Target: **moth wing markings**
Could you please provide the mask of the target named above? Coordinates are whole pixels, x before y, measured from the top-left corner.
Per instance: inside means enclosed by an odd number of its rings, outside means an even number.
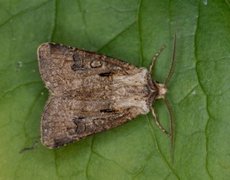
[[[41,140],[43,144],[49,148],[55,148],[70,143],[77,141],[90,135],[116,127],[130,120],[138,115],[135,108],[130,108],[119,110],[115,112],[110,112],[109,102],[98,102],[96,107],[89,104],[93,102],[80,102],[75,100],[62,97],[51,96],[49,99],[42,117],[41,130]],[[104,112],[99,110],[104,108]]]
[[[94,75],[105,75],[110,72],[119,74],[129,74],[136,73],[136,71],[139,71],[139,68],[124,62],[103,55],[99,55],[92,52],[89,52],[69,47],[63,45],[48,43],[43,43],[38,49],[39,70],[46,87],[50,90],[52,94],[59,95],[66,91],[73,90],[79,88],[82,84],[84,79],[91,76],[94,76],[94,78],[99,78]],[[75,64],[78,67],[74,67]],[[94,56],[92,59],[92,54]]]

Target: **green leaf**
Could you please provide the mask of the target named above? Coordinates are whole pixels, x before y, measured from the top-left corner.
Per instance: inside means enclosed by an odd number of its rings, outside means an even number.
[[[126,179],[228,179],[230,175],[230,121],[230,100],[230,64],[230,0],[188,0],[184,1],[138,0],[41,0],[34,1],[28,0],[0,0],[0,142],[0,179]],[[177,36],[176,59],[176,69],[168,87],[169,91],[168,96],[173,107],[176,124],[176,130],[174,162],[170,158],[170,141],[155,125],[150,115],[146,116],[140,116],[134,120],[120,127],[92,136],[81,141],[56,150],[50,150],[42,146],[39,141],[40,131],[40,117],[48,95],[39,74],[36,53],[37,46],[44,42],[51,41],[99,52],[129,62],[138,66],[148,67],[152,56],[164,43],[167,47],[157,61],[157,67],[153,76],[156,80],[163,82],[169,70],[171,59],[173,39],[175,32]],[[153,105],[157,110],[164,126],[168,127],[167,111],[163,103],[157,103]]]

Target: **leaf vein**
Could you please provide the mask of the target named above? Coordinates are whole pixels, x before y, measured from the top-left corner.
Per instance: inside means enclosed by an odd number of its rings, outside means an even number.
[[[35,6],[28,8],[25,9],[15,14],[14,14],[6,20],[1,24],[0,23],[0,28],[7,24],[8,23],[13,19],[16,17],[20,16],[33,11],[38,9],[49,3],[51,1],[47,0],[49,1],[46,1],[36,6]]]
[[[118,37],[125,32],[130,28],[137,22],[135,21],[134,21],[126,27],[121,31],[113,37],[107,42],[97,50],[99,52],[103,50],[105,47],[106,49],[106,45],[107,46],[111,43]]]
[[[200,21],[201,7],[201,2],[199,2],[198,8],[198,12],[196,28],[194,38],[194,53],[196,62],[195,63],[195,70],[197,77],[198,85],[200,86],[201,90],[203,93],[205,97],[206,105],[205,103],[206,109],[206,111],[208,115],[208,117],[205,128],[205,134],[206,142],[205,149],[206,147],[205,167],[208,175],[210,179],[213,179],[213,177],[210,171],[208,166],[209,162],[209,144],[208,129],[210,121],[211,114],[208,107],[208,96],[203,85],[201,81],[201,77],[199,76],[198,67],[199,58],[198,57],[198,47],[197,49],[198,41],[198,34]]]
[[[137,17],[138,30],[139,42],[140,43],[139,46],[140,55],[139,60],[139,65],[142,66],[143,66],[144,61],[143,48],[143,42],[142,35],[141,20],[141,11],[143,0],[139,0],[138,8]]]
[[[172,166],[167,160],[163,153],[162,153],[157,137],[156,139],[156,135],[151,122],[149,121],[151,121],[147,115],[146,118],[147,119],[148,119],[150,130],[151,128],[152,133],[151,133],[153,137],[154,141],[156,145],[156,147],[161,157],[167,166],[177,179],[180,179],[179,175],[177,173]]]
[[[90,179],[89,176],[89,168],[92,157],[93,151],[94,139],[95,141],[94,136],[92,136],[90,147],[90,152],[87,164],[86,165],[86,172],[85,170],[86,178],[89,179]]]
[[[53,41],[56,30],[57,20],[57,2],[58,4],[57,0],[53,0],[54,6],[53,4],[54,9],[53,22],[53,26],[51,31],[50,38],[49,37],[50,41]]]
[[[20,84],[2,93],[1,97],[0,95],[0,99],[1,99],[8,94],[11,93],[17,89],[21,88],[21,87],[30,85],[38,83],[41,83],[41,81],[30,81],[32,82],[23,83],[25,84]]]
[[[120,164],[115,161],[111,159],[109,159],[103,156],[94,150],[93,151],[91,151],[99,157],[106,160],[107,161],[109,161],[116,165],[122,169],[127,173],[130,174],[134,174],[128,170],[124,167],[123,168]]]

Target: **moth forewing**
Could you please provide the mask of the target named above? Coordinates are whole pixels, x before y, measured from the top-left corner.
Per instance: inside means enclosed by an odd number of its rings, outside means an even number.
[[[44,43],[38,49],[39,69],[43,80],[50,93],[50,96],[43,113],[41,123],[41,140],[43,144],[49,148],[55,148],[81,139],[93,134],[113,128],[125,123],[139,115],[148,113],[152,106],[153,101],[159,96],[159,89],[163,93],[163,87],[159,88],[157,84],[152,81],[150,73],[146,68],[138,68],[123,61],[106,56],[58,44],[48,43]]]

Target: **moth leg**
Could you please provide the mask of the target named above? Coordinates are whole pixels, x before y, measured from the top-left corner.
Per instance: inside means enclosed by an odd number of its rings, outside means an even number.
[[[164,44],[158,51],[157,54],[156,52],[152,59],[151,65],[149,66],[149,70],[150,74],[151,74],[155,66],[157,60],[161,53],[166,47]]]
[[[151,112],[155,122],[159,129],[168,136],[169,136],[169,132],[163,127],[158,118],[153,107],[151,107]]]

